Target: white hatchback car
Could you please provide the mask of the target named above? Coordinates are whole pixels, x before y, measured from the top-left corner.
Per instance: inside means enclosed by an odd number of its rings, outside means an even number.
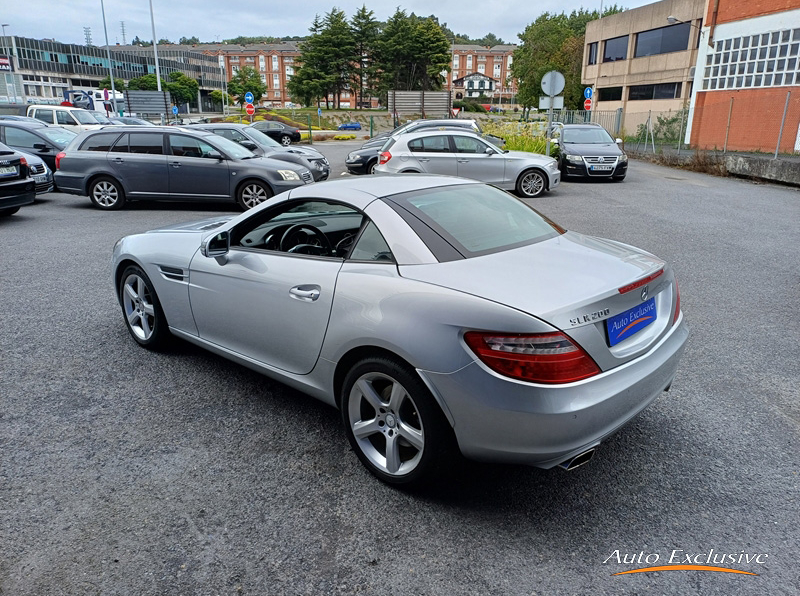
[[[27,109],[27,116],[41,121],[49,125],[57,125],[72,131],[77,134],[83,131],[96,129],[102,126],[90,111],[80,108],[56,105],[30,105]]]
[[[531,198],[553,189],[560,183],[560,176],[557,161],[550,157],[528,152],[503,150],[469,131],[445,130],[427,130],[422,132],[403,134],[391,137],[382,148],[375,174],[425,173],[464,177],[485,182],[506,190],[515,190],[521,197]]]

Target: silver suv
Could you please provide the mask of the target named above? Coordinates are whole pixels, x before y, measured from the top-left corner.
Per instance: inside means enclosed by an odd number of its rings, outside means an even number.
[[[278,193],[313,182],[312,174],[307,168],[291,163],[258,156],[235,142],[204,130],[173,127],[124,127],[118,126],[80,134],[57,157],[55,178],[59,191],[88,196],[97,208],[108,210],[121,208],[127,200],[235,200],[242,210],[250,209]]]

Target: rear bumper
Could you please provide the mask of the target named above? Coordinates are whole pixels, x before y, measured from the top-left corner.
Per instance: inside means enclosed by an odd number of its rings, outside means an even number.
[[[462,453],[468,458],[485,461],[525,464],[543,468],[550,468],[594,446],[624,425],[646,407],[672,383],[688,336],[688,330],[681,316],[679,323],[647,353],[632,361],[589,379],[574,383],[550,386],[519,382],[497,375],[475,361],[450,375],[419,371],[449,415]]]
[[[35,182],[30,177],[16,182],[11,182],[0,184],[0,209],[14,208],[34,203],[36,193]]]

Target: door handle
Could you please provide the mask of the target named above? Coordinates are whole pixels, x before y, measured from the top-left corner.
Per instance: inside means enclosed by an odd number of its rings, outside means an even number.
[[[181,165],[181,163],[179,162],[171,162],[172,167],[177,168],[179,168]]]
[[[303,301],[310,302],[316,301],[320,295],[320,286],[316,285],[299,285],[301,286],[296,286],[290,289],[289,293],[292,298]]]
[[[430,158],[418,158],[418,161],[421,162],[429,162],[430,160]]]
[[[118,157],[113,159],[114,163],[120,164],[124,162],[124,159]]]
[[[471,160],[467,159],[457,159],[457,162],[460,163],[467,163]]]

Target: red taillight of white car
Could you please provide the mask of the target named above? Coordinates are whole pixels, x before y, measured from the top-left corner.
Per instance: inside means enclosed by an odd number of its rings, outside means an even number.
[[[386,164],[391,158],[392,156],[390,152],[386,151],[385,151],[380,154],[379,164],[382,165]]]
[[[467,344],[483,363],[499,374],[523,381],[550,384],[574,382],[593,376],[602,371],[586,352],[561,332],[528,335],[479,332],[467,332],[464,337]]]
[[[674,280],[676,296],[676,302],[674,315],[673,322],[673,326],[677,322],[680,315],[681,309],[680,291],[678,286],[677,277],[675,277]]]
[[[66,155],[65,152],[60,152],[56,155],[55,160],[55,165],[57,170],[60,169],[60,163],[62,158]]]

